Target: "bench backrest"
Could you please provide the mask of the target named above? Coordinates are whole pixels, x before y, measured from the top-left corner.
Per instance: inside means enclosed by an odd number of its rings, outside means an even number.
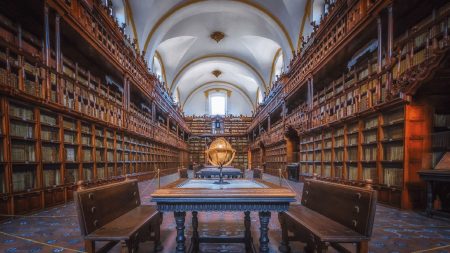
[[[82,189],[74,192],[74,199],[80,226],[81,234],[85,236],[140,205],[140,197],[137,180],[125,180],[125,181],[87,189]]]
[[[185,168],[180,169],[178,171],[180,179],[181,178],[188,178],[188,170]]]
[[[261,169],[259,168],[254,168],[253,171],[253,178],[256,179],[262,179],[262,175],[263,173]]]
[[[375,191],[371,189],[356,187],[333,183],[320,181],[312,179],[313,180],[306,180],[303,190],[302,201],[302,205],[303,205],[351,229],[365,236],[371,237],[374,219],[376,207],[376,202],[377,196]]]

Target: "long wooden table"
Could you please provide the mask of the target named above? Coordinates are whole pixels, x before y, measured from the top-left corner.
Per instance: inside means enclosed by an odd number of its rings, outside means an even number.
[[[158,210],[162,212],[173,212],[175,217],[177,233],[176,242],[176,253],[182,253],[186,252],[185,241],[186,239],[184,233],[186,212],[192,212],[192,218],[193,234],[189,251],[197,252],[199,248],[199,243],[206,242],[220,242],[245,243],[247,252],[255,252],[250,230],[251,223],[250,218],[250,212],[259,212],[260,225],[259,252],[265,253],[269,252],[268,226],[272,211],[279,212],[287,211],[290,203],[295,201],[296,194],[292,191],[286,188],[267,182],[257,179],[242,179],[224,180],[231,183],[226,185],[217,185],[212,183],[218,180],[200,179],[180,179],[156,191],[152,195],[152,201],[157,203]],[[223,238],[199,238],[198,231],[198,212],[214,212],[216,211],[240,211],[244,212],[244,220],[245,230],[244,237],[238,240],[236,238],[223,241]]]

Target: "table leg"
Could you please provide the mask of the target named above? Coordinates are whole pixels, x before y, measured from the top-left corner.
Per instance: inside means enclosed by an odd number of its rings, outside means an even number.
[[[260,245],[259,249],[260,253],[267,253],[269,252],[269,248],[268,225],[270,220],[271,214],[271,212],[263,211],[264,212],[259,212],[260,226],[260,240],[259,238]]]
[[[174,212],[174,217],[175,217],[177,233],[176,242],[177,244],[176,249],[176,253],[185,253],[185,237],[184,233],[185,225],[185,220],[186,212]]]
[[[245,234],[245,242],[246,252],[250,252],[252,247],[251,227],[251,224],[250,211],[246,211],[244,212],[245,216],[244,218]]]
[[[192,214],[192,223],[193,233],[191,242],[193,245],[193,252],[198,252],[199,250],[199,242],[198,225],[198,213],[197,211],[193,211]]]

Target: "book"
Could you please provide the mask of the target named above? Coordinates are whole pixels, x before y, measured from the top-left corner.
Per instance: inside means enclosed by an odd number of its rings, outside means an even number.
[[[362,179],[365,180],[369,179],[373,180],[374,183],[378,182],[378,178],[377,169],[376,167],[366,166],[364,166],[362,172]]]
[[[12,179],[13,190],[14,192],[18,192],[36,188],[36,171],[35,167],[23,166],[19,166],[21,167],[15,167],[13,168]]]
[[[358,178],[358,171],[357,166],[351,165],[350,164],[347,168],[347,178],[350,180],[357,180]]]
[[[59,168],[55,168],[51,167],[48,168],[44,167],[43,172],[43,181],[44,187],[48,187],[58,185],[62,184],[61,183],[60,176],[61,174]]]
[[[64,134],[64,141],[65,143],[76,144],[77,142],[77,133],[75,132],[71,132],[65,131]]]
[[[59,141],[59,130],[55,128],[45,126],[41,126],[41,138],[42,140],[51,141]]]
[[[11,116],[22,119],[22,120],[33,121],[34,119],[34,114],[33,110],[27,108],[11,103],[9,112]]]
[[[403,182],[403,168],[397,168],[385,167],[384,170],[384,184],[385,184],[389,186],[402,186]]]
[[[403,161],[404,157],[404,149],[403,144],[388,144],[384,145],[384,160],[389,161]]]
[[[58,162],[59,160],[59,150],[58,146],[54,145],[42,145],[41,149],[42,155],[42,161],[45,162]]]
[[[93,167],[91,166],[84,166],[83,169],[83,176],[85,181],[89,181],[93,180],[94,176],[93,171]]]
[[[11,145],[11,160],[14,162],[34,162],[35,160],[35,150],[34,143],[22,142],[14,141]]]
[[[11,120],[10,123],[10,132],[11,136],[21,137],[27,139],[35,138],[34,137],[34,125],[33,123]]]
[[[64,151],[65,157],[65,161],[73,162],[77,161],[77,155],[76,148],[71,146],[65,146]]]
[[[75,183],[79,180],[78,167],[74,166],[69,166],[71,167],[67,167],[65,171],[65,183]]]

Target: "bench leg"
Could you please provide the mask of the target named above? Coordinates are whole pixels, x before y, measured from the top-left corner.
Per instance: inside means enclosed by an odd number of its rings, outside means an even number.
[[[132,253],[133,251],[133,246],[131,240],[126,240],[128,241],[123,241],[119,242],[121,243],[121,253]]]
[[[290,248],[289,243],[288,232],[288,228],[286,223],[285,214],[281,212],[279,213],[278,214],[278,218],[281,226],[282,232],[282,239],[279,247],[279,251],[282,253],[289,253],[291,249]]]
[[[316,246],[316,249],[317,253],[324,253],[328,252],[329,243],[325,242],[318,242]]]
[[[356,248],[357,246],[357,251],[355,252],[360,253],[367,253],[368,251],[368,241],[364,241],[357,243]]]
[[[308,233],[310,234],[306,237],[306,246],[304,248],[304,252],[307,253],[313,253],[315,250],[315,237],[312,233]]]
[[[95,253],[95,241],[90,240],[86,240],[84,241],[85,243],[85,251],[89,253]]]
[[[154,230],[154,251],[157,252],[161,251],[163,248],[160,238],[160,225],[162,224],[163,218],[163,213],[159,213],[158,217],[152,225],[151,224],[150,230]]]

